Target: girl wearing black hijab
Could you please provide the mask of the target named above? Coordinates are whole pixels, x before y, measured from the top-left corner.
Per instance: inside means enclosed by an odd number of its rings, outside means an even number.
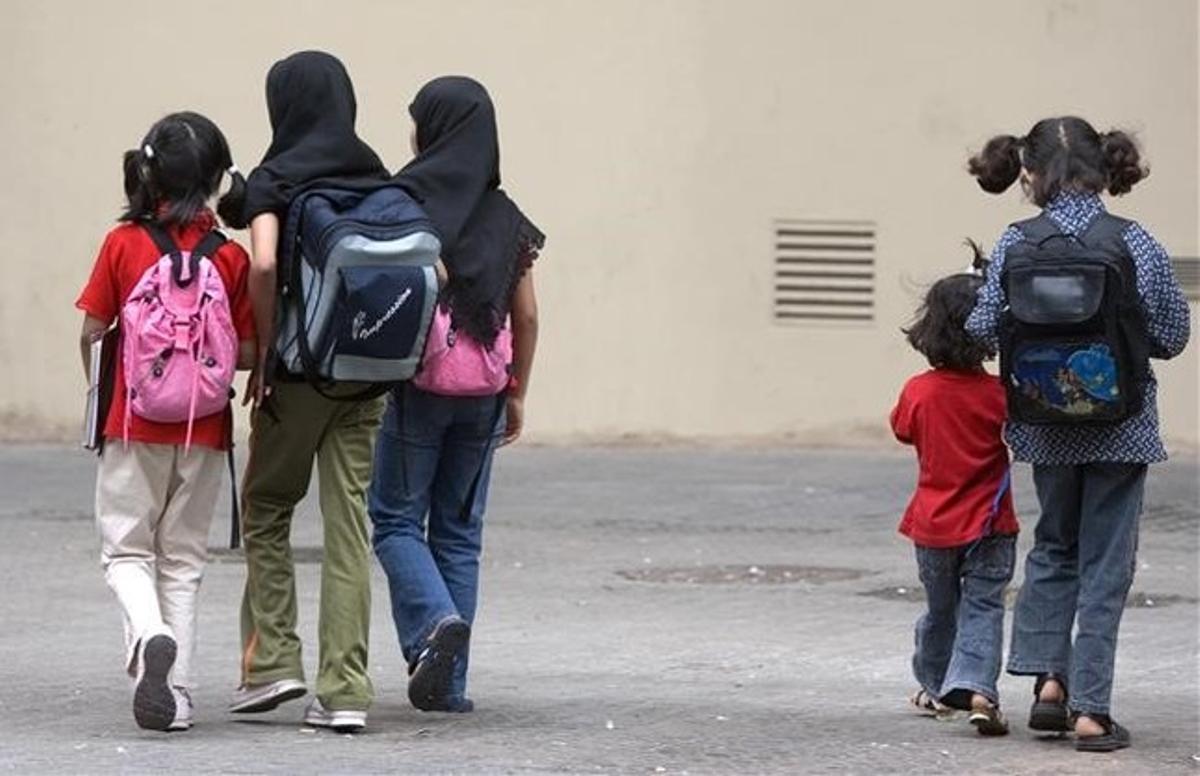
[[[260,350],[245,396],[253,402],[251,452],[243,486],[243,529],[247,576],[242,608],[243,676],[230,708],[237,713],[263,712],[307,693],[296,626],[297,606],[289,532],[294,508],[308,490],[315,457],[317,461],[324,535],[319,624],[319,653],[316,695],[305,713],[304,723],[352,733],[363,728],[373,692],[367,672],[370,596],[365,494],[370,474],[373,445],[384,400],[338,401],[327,398],[301,379],[290,381],[283,375],[269,389],[265,380],[275,336],[277,252],[281,223],[293,198],[311,185],[376,186],[386,183],[389,175],[377,155],[355,132],[356,105],[352,84],[342,63],[325,52],[300,52],[274,64],[267,77],[266,97],[273,138],[264,158],[248,179],[243,225],[250,224],[252,253],[249,287]]]
[[[449,280],[441,298],[445,341],[427,343],[425,364],[415,380],[391,394],[376,452],[374,474],[368,500],[375,552],[388,576],[394,620],[410,673],[408,693],[413,706],[426,711],[467,712],[474,706],[465,694],[469,635],[476,609],[482,527],[493,453],[497,445],[515,442],[523,429],[524,405],[537,337],[537,313],[531,266],[545,238],[501,190],[497,133],[493,105],[483,86],[467,77],[442,77],[423,86],[411,105],[414,159],[394,179],[420,201],[440,233]],[[507,350],[511,341],[512,356],[507,383],[490,392],[450,390],[437,380],[438,363],[429,354],[455,348],[484,362]]]

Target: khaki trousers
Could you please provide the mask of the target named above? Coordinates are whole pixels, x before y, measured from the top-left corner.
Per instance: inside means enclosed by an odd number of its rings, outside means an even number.
[[[193,447],[185,454],[183,446],[110,440],[104,447],[97,478],[95,514],[102,544],[101,558],[107,584],[114,591],[124,615],[127,671],[136,674],[136,648],[142,636],[169,630],[179,646],[173,676],[175,686],[192,687],[190,669],[195,649],[198,595],[206,561],[209,529],[222,482],[224,453],[210,448]]]

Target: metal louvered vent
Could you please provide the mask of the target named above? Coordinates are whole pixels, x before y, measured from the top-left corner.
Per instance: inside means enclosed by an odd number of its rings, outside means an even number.
[[[1176,276],[1187,298],[1194,301],[1200,299],[1200,257],[1173,257],[1172,262]]]
[[[775,321],[784,323],[822,321],[847,322],[871,322],[874,318],[875,261],[875,223],[867,221],[776,220],[775,224],[773,313]]]

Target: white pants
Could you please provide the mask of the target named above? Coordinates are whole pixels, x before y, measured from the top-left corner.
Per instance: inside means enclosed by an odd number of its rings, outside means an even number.
[[[96,518],[102,542],[101,558],[107,584],[114,591],[124,613],[127,671],[135,675],[137,646],[143,635],[169,631],[179,645],[172,684],[190,688],[189,670],[194,652],[197,610],[196,602],[207,557],[207,537],[222,480],[223,453],[210,448],[192,447],[185,455],[183,446],[113,441],[106,442],[99,466],[96,491]]]

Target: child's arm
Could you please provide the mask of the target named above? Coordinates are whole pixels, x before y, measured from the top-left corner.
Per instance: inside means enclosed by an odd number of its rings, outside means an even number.
[[[970,337],[996,348],[998,341],[998,330],[1000,313],[1006,303],[1001,281],[1001,273],[1004,267],[1006,253],[1009,248],[1024,239],[1022,233],[1015,227],[1010,226],[997,242],[992,251],[984,285],[980,289],[977,296],[977,302],[964,327]]]
[[[257,344],[254,340],[240,341],[236,368],[239,370],[252,370],[257,364]]]
[[[104,334],[111,324],[89,314],[85,314],[80,337],[80,346],[82,362],[85,379],[90,379],[90,357],[92,343]]]
[[[906,385],[890,415],[890,426],[897,441],[909,445],[913,444],[913,417],[915,413],[915,408],[910,400],[908,386]]]
[[[275,327],[277,280],[277,252],[279,237],[279,218],[273,213],[263,213],[255,216],[250,225],[251,235],[251,260],[247,286],[253,312],[257,342],[256,350],[251,365],[252,371],[242,403],[251,402],[257,407],[268,392],[265,380],[268,356],[275,336]]]
[[[1190,314],[1186,298],[1175,277],[1169,256],[1165,250],[1143,227],[1135,223],[1128,228],[1123,236],[1128,249],[1135,260],[1138,285],[1151,344],[1151,354],[1154,358],[1169,359],[1182,353],[1188,342],[1190,334]]]
[[[515,290],[511,312],[513,339],[513,384],[509,391],[506,410],[507,414],[506,428],[502,444],[511,444],[522,434],[524,415],[524,402],[531,374],[538,337],[538,314],[536,296],[531,268],[523,275]]]

